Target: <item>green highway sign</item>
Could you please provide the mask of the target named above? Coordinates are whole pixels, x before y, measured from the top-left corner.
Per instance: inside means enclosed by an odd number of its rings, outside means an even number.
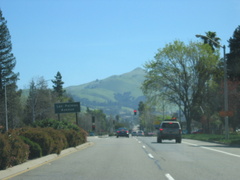
[[[55,112],[56,114],[63,113],[75,113],[80,112],[80,102],[74,102],[72,103],[56,103],[55,106]]]

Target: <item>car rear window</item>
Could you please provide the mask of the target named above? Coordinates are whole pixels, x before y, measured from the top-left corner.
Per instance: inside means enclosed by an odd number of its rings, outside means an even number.
[[[162,128],[179,128],[179,124],[177,123],[163,123],[162,126]]]

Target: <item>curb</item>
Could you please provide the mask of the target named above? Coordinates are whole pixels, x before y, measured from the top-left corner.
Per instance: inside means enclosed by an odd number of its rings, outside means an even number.
[[[22,173],[22,172],[27,171],[31,169],[35,168],[39,166],[52,161],[58,158],[63,157],[75,152],[89,147],[93,145],[95,143],[91,142],[87,142],[78,146],[66,149],[61,151],[61,152],[59,155],[55,154],[51,154],[37,159],[31,160],[28,161],[22,164],[17,165],[13,167],[9,168],[5,170],[0,170],[0,179],[3,179],[8,177],[11,176]]]

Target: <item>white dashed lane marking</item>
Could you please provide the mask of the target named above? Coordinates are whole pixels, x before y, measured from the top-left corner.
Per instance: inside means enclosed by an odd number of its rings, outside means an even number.
[[[174,178],[169,174],[165,174],[165,175],[168,179],[169,180],[174,180]]]
[[[154,156],[150,153],[148,152],[145,145],[142,145],[142,147],[148,156],[150,158],[154,160]],[[165,175],[168,180],[174,180],[174,178],[168,173],[166,174]],[[139,141],[136,137],[135,139],[140,145],[141,141]],[[157,164],[160,168],[161,169],[160,165],[158,164]],[[155,159],[155,164],[157,162]]]
[[[149,153],[148,156],[152,159],[154,159],[153,155]]]

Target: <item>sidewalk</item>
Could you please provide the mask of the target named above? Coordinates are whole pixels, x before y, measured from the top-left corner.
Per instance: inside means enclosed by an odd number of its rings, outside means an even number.
[[[20,164],[16,166],[9,168],[5,170],[0,170],[0,178],[1,180],[8,177],[28,170],[39,166],[48,162],[50,162],[56,159],[67,155],[75,152],[86,148],[93,145],[93,143],[91,142],[87,142],[83,144],[76,147],[69,148],[61,151],[61,152],[59,155],[55,154],[51,154],[37,159],[31,160],[28,161],[22,164]]]

